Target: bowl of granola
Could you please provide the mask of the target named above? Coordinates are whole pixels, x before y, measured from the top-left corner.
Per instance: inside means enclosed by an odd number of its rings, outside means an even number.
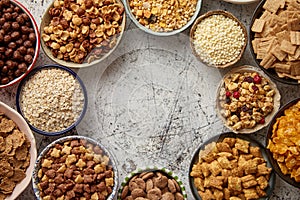
[[[202,0],[179,0],[181,1],[176,0],[164,1],[152,0],[144,2],[135,0],[125,0],[125,6],[126,12],[130,18],[135,24],[138,28],[150,34],[158,36],[169,36],[177,34],[183,31],[192,25],[192,24],[197,17],[201,9],[202,4]]]
[[[280,107],[280,102],[281,96],[276,86],[263,71],[251,66],[241,66],[233,69],[226,74],[224,76],[220,83],[217,91],[216,104],[217,113],[224,123],[224,125],[232,131],[238,133],[252,133],[266,127]]]
[[[269,76],[276,80],[286,84],[297,85],[300,83],[300,72],[299,68],[300,62],[300,19],[298,15],[300,10],[299,3],[290,3],[287,1],[282,1],[262,0],[253,14],[249,29],[249,39],[250,51],[258,66]]]
[[[32,184],[35,195],[38,200],[47,199],[96,199],[113,200],[117,192],[118,182],[118,172],[113,154],[103,145],[94,139],[83,136],[68,136],[56,140],[48,145],[38,156],[32,176]]]
[[[0,149],[1,153],[0,172],[0,199],[13,200],[17,198],[27,187],[31,180],[31,175],[34,169],[34,164],[36,160],[37,154],[35,138],[31,130],[26,122],[22,116],[15,110],[2,102],[0,102]]]
[[[275,184],[276,177],[271,164],[267,156],[263,145],[249,135],[241,134],[230,132],[219,134],[209,139],[197,148],[192,158],[189,170],[189,181],[192,192],[195,199],[231,199],[231,197],[235,197],[238,199],[256,199],[265,200],[269,199],[272,194]]]
[[[132,172],[126,176],[124,181],[122,182],[121,187],[118,192],[118,200],[122,200],[142,198],[149,199],[168,199],[185,200],[187,199],[187,195],[185,191],[185,188],[182,183],[176,175],[171,171],[163,167],[152,166],[154,167],[150,167],[140,168]]]
[[[77,126],[85,115],[87,107],[87,93],[83,82],[77,74],[72,70],[66,67],[58,65],[46,65],[35,68],[31,71],[26,78],[21,81],[17,89],[16,98],[17,111],[23,116],[33,131],[43,135],[52,136],[64,134]]]
[[[47,9],[42,19],[40,27],[41,37],[41,46],[47,56],[52,60],[61,65],[73,68],[79,68],[88,67],[99,63],[109,56],[117,47],[120,42],[125,30],[126,16],[125,10],[121,0],[115,0],[105,1],[105,4],[99,1],[92,1],[92,0],[72,2],[55,0]]]

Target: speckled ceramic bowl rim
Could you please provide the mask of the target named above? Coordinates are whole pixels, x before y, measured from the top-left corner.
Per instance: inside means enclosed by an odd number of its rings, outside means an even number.
[[[123,182],[122,182],[120,187],[118,191],[118,195],[117,199],[120,200],[121,200],[121,195],[123,188],[127,185],[131,178],[138,174],[145,172],[158,171],[160,171],[166,174],[176,180],[181,189],[182,194],[185,200],[187,199],[187,195],[186,190],[184,186],[182,181],[178,178],[178,176],[173,173],[173,172],[169,170],[164,167],[152,166],[146,166],[148,167],[139,168],[130,173],[125,177]]]
[[[194,22],[190,31],[190,37],[189,35],[190,42],[190,46],[192,50],[193,55],[200,61],[204,63],[209,66],[219,68],[225,68],[229,67],[233,65],[240,60],[244,53],[248,43],[248,35],[247,30],[244,24],[236,17],[231,13],[227,11],[223,10],[211,10],[202,15],[197,18],[195,22]],[[208,63],[203,61],[200,57],[200,55],[196,52],[194,42],[194,34],[196,30],[199,23],[203,20],[214,15],[222,15],[233,20],[234,21],[238,23],[238,24],[241,28],[244,35],[244,40],[245,38],[244,44],[238,56],[233,60],[225,64],[219,65],[212,65]]]
[[[36,160],[37,156],[36,143],[35,138],[32,132],[24,118],[15,110],[4,103],[0,101],[0,112],[2,112],[8,117],[15,122],[20,130],[21,131],[25,134],[27,139],[29,140],[31,145],[29,150],[30,154],[30,163],[27,169],[26,170],[26,177],[19,183],[18,183],[14,189],[12,194],[5,198],[5,200],[13,200],[17,198],[26,188],[29,184],[31,180],[31,176],[32,172],[34,169],[34,164]]]
[[[4,85],[0,84],[0,88],[4,88],[12,85],[19,82],[20,81],[34,68],[36,62],[39,55],[40,49],[40,36],[38,27],[36,22],[33,16],[27,8],[22,4],[16,0],[9,0],[14,4],[15,4],[21,8],[29,17],[35,32],[36,38],[35,52],[34,54],[32,63],[31,63],[26,72],[19,77],[15,79]]]
[[[83,68],[88,67],[95,66],[100,63],[112,54],[118,46],[123,37],[123,33],[125,32],[126,24],[126,20],[127,16],[124,10],[122,22],[121,27],[122,25],[122,30],[117,36],[117,41],[113,48],[108,52],[104,55],[102,56],[98,59],[96,59],[89,63],[88,62],[80,63],[76,63],[74,62],[61,60],[54,57],[51,52],[50,48],[46,46],[45,42],[41,38],[41,45],[44,52],[50,59],[58,64],[68,67],[73,68]],[[46,10],[42,18],[41,25],[40,23],[40,28],[41,36],[43,33],[43,27],[49,24],[50,20],[49,9],[53,7],[54,3],[54,1],[53,1]],[[123,0],[116,0],[121,4],[125,7],[123,2],[121,1]]]
[[[193,195],[195,199],[199,200],[203,199],[198,195],[197,191],[196,187],[195,187],[193,179],[190,175],[193,165],[196,162],[198,162],[199,156],[199,151],[205,148],[205,146],[215,141],[216,142],[224,139],[229,137],[234,138],[239,138],[250,142],[253,146],[257,146],[260,147],[262,155],[266,161],[267,162],[267,166],[271,168],[273,166],[272,165],[267,155],[265,147],[258,141],[253,137],[250,135],[241,134],[237,134],[233,132],[226,132],[215,135],[202,143],[202,144],[198,146],[194,153],[190,163],[189,172],[188,179],[189,177],[189,184]],[[269,200],[272,195],[272,193],[274,189],[276,181],[276,176],[274,170],[272,170],[270,178],[268,183],[269,183],[267,194],[267,196],[265,197],[260,198],[259,200]]]
[[[50,64],[52,65],[48,65],[40,66],[32,70],[28,75],[28,76],[23,79],[20,83],[17,89],[16,96],[16,104],[18,112],[22,115],[29,125],[32,130],[42,135],[49,136],[54,136],[61,135],[69,131],[77,126],[81,121],[86,113],[87,107],[88,102],[87,91],[83,82],[77,74],[72,70],[70,68],[55,64]],[[48,68],[57,68],[66,71],[76,78],[80,85],[84,96],[84,104],[83,109],[79,117],[76,122],[75,121],[72,125],[65,129],[57,132],[49,132],[41,130],[32,125],[31,124],[25,117],[23,114],[20,103],[20,97],[23,87],[27,80],[28,80],[33,76],[34,76],[36,72],[46,69],[50,69]]]
[[[285,115],[284,111],[294,105],[299,101],[300,101],[300,97],[299,97],[290,101],[281,107],[275,115],[271,121],[268,127],[268,128],[265,139],[265,146],[268,146],[269,142],[269,139],[272,137],[273,133],[273,125],[276,123],[277,119],[278,118]],[[289,184],[294,186],[295,187],[300,188],[300,182],[296,182],[295,179],[291,178],[290,175],[291,174],[284,175],[281,170],[277,162],[273,157],[273,153],[267,148],[266,150],[267,154],[268,157],[271,162],[273,168],[280,178],[282,179]]]
[[[258,68],[248,65],[245,65],[234,68],[224,75],[218,86],[217,92],[216,95],[216,106],[217,114],[219,117],[223,122],[224,126],[225,126],[233,132],[237,133],[248,134],[253,133],[267,126],[269,126],[268,125],[275,114],[279,109],[281,96],[279,90],[278,90],[276,85],[263,71]],[[226,124],[226,119],[222,115],[220,112],[221,109],[219,103],[218,98],[219,100],[220,89],[223,87],[224,83],[224,79],[232,74],[239,72],[256,72],[258,73],[268,80],[271,86],[275,91],[274,102],[274,106],[273,110],[270,114],[269,113],[265,119],[265,123],[263,124],[257,124],[254,128],[250,129],[247,129],[235,130],[231,127]]]
[[[81,139],[86,140],[91,143],[95,144],[101,148],[104,152],[104,154],[108,155],[111,164],[113,168],[114,176],[114,185],[111,193],[106,200],[113,200],[115,196],[117,193],[118,184],[119,180],[119,176],[114,155],[104,146],[99,142],[94,139],[85,136],[73,135],[74,136],[69,136],[63,137],[54,141],[46,146],[39,155],[36,161],[34,166],[34,170],[32,174],[32,182],[33,190],[35,195],[38,200],[42,200],[39,194],[38,182],[39,182],[38,176],[38,172],[40,168],[41,162],[43,157],[49,150],[55,146],[55,144],[62,143],[72,140]]]
[[[193,24],[193,23],[197,17],[200,12],[202,5],[202,0],[198,0],[197,2],[196,9],[194,14],[188,22],[184,26],[179,29],[176,29],[172,31],[166,32],[157,32],[147,28],[138,22],[134,15],[132,13],[129,4],[129,0],[124,0],[124,3],[126,12],[130,18],[138,28],[147,33],[150,34],[157,36],[169,36],[177,34],[183,31]]]

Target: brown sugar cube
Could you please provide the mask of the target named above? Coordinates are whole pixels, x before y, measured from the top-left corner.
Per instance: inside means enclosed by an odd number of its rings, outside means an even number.
[[[296,50],[297,46],[293,45],[292,44],[291,42],[287,40],[283,40],[280,45],[280,49],[285,52],[289,54],[294,54]]]
[[[264,9],[267,10],[272,13],[276,13],[281,6],[281,1],[267,0],[263,6]]]
[[[261,19],[255,19],[255,20],[251,28],[252,31],[254,32],[261,33],[263,30],[265,24],[265,20]]]
[[[280,73],[285,73],[290,74],[291,72],[291,65],[283,63],[276,63],[273,65],[273,69],[274,67],[276,71]]]
[[[300,32],[296,31],[290,31],[290,34],[291,44],[296,45],[300,45]]]

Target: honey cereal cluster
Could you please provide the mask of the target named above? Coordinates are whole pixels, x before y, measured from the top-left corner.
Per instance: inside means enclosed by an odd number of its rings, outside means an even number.
[[[7,116],[0,112],[0,200],[5,199],[7,195],[10,195],[13,191],[16,185],[24,179],[26,175],[26,170],[30,163],[30,155],[29,150],[31,145],[24,133],[20,131],[14,121],[8,118]]]
[[[104,200],[112,193],[112,189],[114,185],[114,174],[112,166],[110,164],[110,159],[99,146],[95,145],[84,139],[75,139],[63,142],[62,144],[57,144],[46,153],[41,162],[41,167],[38,172],[39,181],[38,186],[42,200],[53,200],[51,199],[61,200],[80,199],[84,200],[95,199]]]
[[[280,78],[290,78],[300,82],[300,13],[299,1],[295,0],[282,0],[280,1],[266,0],[263,6],[263,14],[255,20],[251,28],[254,33],[254,39],[252,40],[252,44],[254,52],[261,65],[266,69],[273,69]]]
[[[46,45],[51,48],[52,55],[59,59],[76,63],[83,63],[88,55],[87,62],[91,62],[95,59],[100,57],[105,54],[116,45],[118,35],[122,32],[123,28],[122,25],[124,9],[122,3],[117,0],[55,0],[52,8],[50,8],[49,13],[51,17],[51,21],[49,25],[45,26],[42,34],[42,38]]]
[[[224,77],[224,82],[220,89],[219,99],[220,113],[226,120],[226,125],[232,128],[233,130],[250,129],[254,128],[257,124],[265,124],[265,118],[273,111],[274,107],[274,98],[276,91],[271,85],[269,80],[264,77],[257,72],[253,71],[236,72]]]
[[[151,0],[147,1],[135,0],[129,0],[129,5],[132,13],[138,21],[142,25],[156,32],[167,32],[179,29],[185,25],[191,18],[194,14],[196,10],[197,0],[172,0],[168,1],[160,0]]]
[[[148,171],[150,172],[145,172],[134,175],[130,180],[127,185],[125,185],[122,191],[121,196],[121,200],[147,200],[145,199],[153,200],[157,199],[166,200],[184,200],[181,189],[179,185],[175,179],[171,178],[162,171]]]
[[[298,162],[300,150],[299,147],[299,143],[300,139],[299,134],[300,112],[300,101],[299,101],[284,111],[284,115],[278,118],[277,118],[272,130],[272,135],[269,140],[267,148],[271,151],[275,160],[276,160],[281,171],[285,175],[290,175],[296,182],[300,182],[300,163]]]
[[[193,165],[190,175],[194,179],[194,183],[200,196],[201,196],[202,200],[221,199],[229,200],[243,200],[241,199],[250,200],[257,199],[266,196],[266,190],[269,185],[268,182],[272,168],[267,167],[266,160],[262,157],[261,152],[259,147],[250,145],[250,142],[243,139],[226,137],[221,141],[217,142],[213,142],[205,146],[205,148],[199,152],[199,161]]]

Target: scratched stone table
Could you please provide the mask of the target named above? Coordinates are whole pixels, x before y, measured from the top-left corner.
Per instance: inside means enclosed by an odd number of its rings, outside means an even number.
[[[93,67],[75,70],[83,80],[88,90],[89,103],[86,115],[75,131],[67,134],[77,134],[91,137],[101,142],[110,149],[115,156],[118,165],[120,181],[131,171],[144,166],[159,166],[168,168],[178,175],[186,187],[189,200],[193,199],[188,182],[188,170],[191,158],[196,148],[209,138],[222,132],[228,131],[216,115],[215,104],[216,88],[226,70],[219,70],[202,64],[192,55],[189,45],[188,30],[180,34],[169,37],[158,37],[147,34],[137,29],[133,23],[128,19],[127,28],[122,40],[116,51],[102,63]],[[236,5],[217,0],[203,0],[202,14],[210,10],[221,9],[230,11],[248,27],[250,22],[251,16],[257,4],[243,5]],[[275,189],[270,199],[300,199],[298,189],[287,184],[277,177]],[[32,1],[20,0],[32,13],[39,25],[43,14],[51,0]],[[281,104],[285,103],[298,96],[299,92],[299,86],[289,86],[276,82],[282,95]],[[0,100],[15,108],[15,96],[17,85],[4,89],[0,89]],[[39,152],[49,143],[60,137],[46,137],[36,134],[37,146]],[[242,59],[235,66],[247,64],[255,66],[248,47]],[[17,198],[21,200],[34,199],[31,185]],[[53,63],[41,51],[36,66]],[[264,144],[266,128],[253,135]]]

